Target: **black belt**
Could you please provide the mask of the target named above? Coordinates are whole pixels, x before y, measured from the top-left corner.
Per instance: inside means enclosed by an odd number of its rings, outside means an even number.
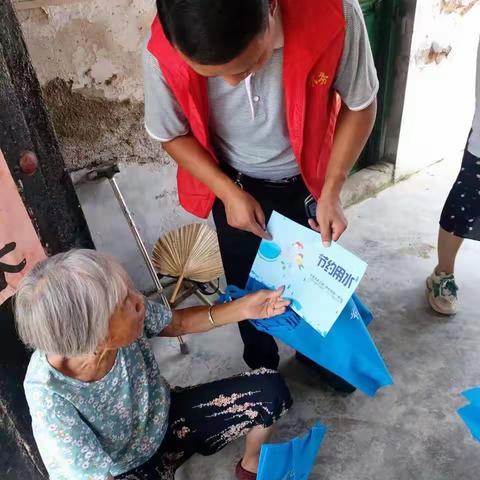
[[[302,177],[300,174],[298,175],[273,181],[274,180],[268,180],[251,177],[240,172],[228,165],[222,163],[221,167],[224,172],[242,189],[244,183],[252,185],[263,185],[267,187],[271,187],[276,188],[286,187],[297,183],[302,181]]]

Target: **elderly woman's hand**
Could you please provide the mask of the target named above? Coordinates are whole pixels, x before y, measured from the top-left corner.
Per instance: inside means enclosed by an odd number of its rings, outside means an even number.
[[[256,319],[267,319],[284,313],[291,302],[288,300],[282,298],[285,289],[282,287],[274,291],[268,290],[261,290],[255,293],[245,296],[242,300],[245,311],[245,318]]]
[[[220,327],[225,325],[239,322],[250,319],[267,319],[284,313],[291,301],[281,298],[284,291],[283,287],[275,291],[267,290],[262,290],[225,304],[213,306],[209,308],[203,307],[194,307],[178,310],[174,310],[171,324],[161,331],[161,336],[170,337],[192,333],[199,333],[208,331],[215,327]]]

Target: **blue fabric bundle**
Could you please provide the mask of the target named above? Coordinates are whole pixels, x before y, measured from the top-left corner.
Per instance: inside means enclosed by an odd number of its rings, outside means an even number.
[[[262,446],[259,462],[259,467],[257,475],[257,480],[307,480],[315,462],[317,455],[327,429],[322,424],[316,424],[304,437],[296,438],[289,442],[277,444],[266,444]]]
[[[461,393],[465,398],[471,402],[470,404],[463,407],[458,410],[458,413],[470,431],[474,439],[480,442],[480,387],[478,387]]]
[[[466,391],[462,393],[463,396],[473,404],[479,407],[480,409],[480,387],[476,387]]]
[[[252,320],[253,325],[259,330],[267,333],[277,338],[309,358],[316,363],[329,370],[368,395],[374,396],[379,388],[392,384],[393,380],[368,331],[367,327],[373,318],[371,313],[354,294],[325,338],[293,311],[289,308],[285,314],[266,320]],[[250,277],[245,291],[230,285],[218,302],[224,303],[267,287]]]

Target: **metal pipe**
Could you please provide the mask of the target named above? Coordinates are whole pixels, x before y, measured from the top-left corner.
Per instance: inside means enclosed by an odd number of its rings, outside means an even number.
[[[161,297],[162,301],[167,308],[172,309],[164,293],[164,289],[156,272],[153,264],[144,244],[137,227],[129,210],[125,200],[117,183],[115,178],[113,177],[108,179],[120,206],[143,257],[156,288]],[[188,352],[188,347],[182,337],[178,337],[181,353],[186,355]]]

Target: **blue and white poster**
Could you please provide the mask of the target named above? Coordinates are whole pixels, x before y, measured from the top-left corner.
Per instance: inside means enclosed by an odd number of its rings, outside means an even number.
[[[272,241],[263,240],[261,244],[250,274],[252,278],[262,283],[269,288],[274,289],[285,286],[284,297],[290,299],[292,309],[325,338],[361,281],[367,267],[366,263],[336,243],[327,248],[323,246],[319,233],[298,224],[274,211],[268,224],[268,230],[273,237]]]

